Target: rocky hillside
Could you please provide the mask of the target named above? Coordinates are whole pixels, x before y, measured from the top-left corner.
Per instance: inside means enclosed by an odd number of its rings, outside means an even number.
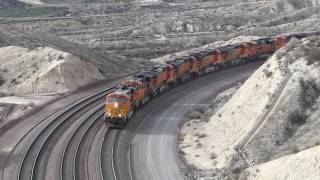
[[[301,40],[293,39],[288,45],[277,52],[247,80],[228,102],[219,109],[206,121],[199,123],[192,123],[185,126],[186,129],[195,128],[191,131],[182,130],[184,137],[181,145],[187,163],[201,170],[214,170],[220,172],[219,176],[227,176],[231,177],[248,176],[245,174],[241,174],[241,171],[249,166],[258,167],[257,175],[261,169],[261,176],[266,177],[260,179],[275,179],[279,177],[277,173],[281,171],[284,176],[287,173],[291,172],[290,167],[294,167],[295,174],[297,174],[309,171],[312,164],[307,164],[308,161],[313,162],[317,160],[310,156],[305,156],[311,158],[308,160],[304,159],[305,166],[296,162],[297,156],[291,155],[319,145],[320,139],[319,133],[320,91],[320,38],[314,37]],[[284,162],[283,169],[275,165],[280,162]],[[313,171],[314,177],[319,177],[319,171]],[[251,174],[255,171],[248,170]],[[274,166],[271,165],[274,159]],[[312,150],[307,152],[317,152]],[[263,164],[270,161],[270,163]],[[285,156],[289,157],[281,158]]]
[[[79,58],[71,54],[53,49],[48,47],[32,50],[25,48],[13,46],[9,46],[0,48],[0,62],[1,66],[0,73],[0,92],[3,94],[13,94],[17,95],[59,93],[63,93],[74,90],[80,87],[101,79],[103,79],[103,77],[95,66],[89,63],[81,61]]]
[[[29,17],[34,13],[19,13],[19,19],[8,21],[0,19],[0,42],[6,45],[14,45],[29,48],[30,44],[38,44],[34,47],[43,46],[54,47],[63,51],[70,52],[93,62],[105,76],[121,73],[132,72],[150,65],[148,60],[164,55],[194,48],[220,40],[230,39],[241,35],[260,36],[276,35],[290,32],[318,30],[320,25],[320,9],[318,0],[275,0],[267,1],[245,0],[224,0],[206,1],[198,0],[188,1],[174,0],[166,1],[150,6],[141,6],[137,4],[133,4],[134,0],[115,1],[111,0],[104,1],[100,0],[91,1],[81,0],[72,1],[68,0],[43,0],[42,2],[52,5],[59,4],[59,8],[64,7],[68,10],[50,9],[42,9],[40,13],[46,13],[49,18],[45,20],[24,18],[21,14]],[[55,15],[63,18],[54,18]]]
[[[320,150],[320,146],[316,146],[316,147],[308,149],[299,153],[287,156],[284,156],[278,159],[249,168],[245,170],[242,174],[240,179],[254,180],[259,179],[259,180],[290,179],[300,179],[309,180],[318,179],[319,175]]]

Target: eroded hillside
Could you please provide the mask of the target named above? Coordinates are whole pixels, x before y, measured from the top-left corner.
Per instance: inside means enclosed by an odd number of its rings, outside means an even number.
[[[211,118],[195,121],[186,124],[182,130],[182,136],[181,147],[187,163],[201,170],[214,171],[215,176],[233,178],[250,176],[253,180],[257,175],[263,179],[274,179],[294,170],[296,174],[312,171],[313,177],[319,176],[319,171],[308,169],[309,165],[300,165],[296,159],[302,156],[294,156],[295,153],[318,146],[320,141],[319,130],[320,66],[320,40],[317,36],[301,40],[293,39],[288,45],[277,52],[246,81],[228,102],[213,112]],[[311,156],[305,156],[304,163],[318,161]],[[240,171],[248,167],[253,167],[256,171],[248,169],[240,175]],[[283,169],[275,165],[281,161],[283,165]],[[304,152],[318,153],[317,149]]]
[[[113,74],[132,72],[150,65],[149,59],[172,53],[197,47],[220,40],[224,40],[241,35],[253,35],[262,36],[277,35],[283,33],[318,30],[320,23],[320,9],[318,0],[305,0],[301,1],[293,0],[255,1],[240,0],[192,1],[164,1],[146,6],[141,5],[135,1],[125,1],[121,2],[109,1],[79,1],[55,0],[44,0],[43,8],[47,5],[67,8],[66,12],[55,17],[50,17],[39,19],[35,16],[9,20],[5,19],[0,20],[0,41],[4,45],[17,45],[29,48],[40,46],[49,46],[87,58],[98,66],[100,71],[106,76]]]

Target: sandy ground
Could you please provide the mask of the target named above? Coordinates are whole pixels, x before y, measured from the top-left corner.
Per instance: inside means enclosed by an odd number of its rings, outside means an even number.
[[[49,95],[48,94],[44,95],[32,95],[18,96],[14,96],[0,97],[0,127],[9,122],[17,119],[31,112],[33,108],[38,107],[42,105],[59,97],[59,95],[53,94]]]
[[[30,112],[35,107],[40,106],[66,93],[71,92],[79,88],[88,84],[104,78],[95,66],[89,63],[81,61],[79,58],[69,53],[63,52],[49,47],[39,48],[32,50],[25,48],[14,46],[10,46],[0,48],[0,62],[1,66],[0,71],[0,126],[15,119],[19,118]]]
[[[307,180],[311,180],[318,179],[320,172],[319,173],[320,165],[319,163],[320,159],[320,146],[316,146],[316,147],[309,149],[293,155],[285,156],[280,158],[260,165],[250,168],[246,169],[241,178],[249,180],[257,180],[255,179],[264,180],[282,180],[287,179],[298,180],[302,179]]]
[[[39,95],[35,95],[17,96],[13,96],[1,97],[0,99],[0,103],[3,104],[8,104],[25,105],[40,105],[48,101],[53,99],[54,98],[58,96],[53,94],[51,95],[42,95],[44,96]]]
[[[320,59],[319,53],[319,45],[320,39],[314,38],[309,38],[302,41],[294,40],[276,53],[247,80],[225,105],[221,108],[209,119],[208,123],[199,123],[193,120],[183,126],[182,131],[184,135],[184,139],[180,145],[183,149],[185,159],[188,164],[200,170],[218,170],[224,172],[224,177],[238,177],[242,169],[271,161],[268,167],[272,167],[272,160],[301,151],[311,148],[320,142],[319,130],[319,107],[320,83],[319,79],[320,73],[319,63]],[[293,156],[292,158],[287,158],[290,162],[287,169],[283,168],[283,173],[285,174],[290,165],[298,164]],[[303,172],[309,166],[300,166],[295,172]],[[276,176],[276,170],[275,173],[270,175],[270,177]],[[280,168],[275,164],[274,169]],[[319,176],[319,172],[312,173]]]
[[[87,84],[94,82],[94,81],[103,79],[103,77],[94,65],[82,61],[77,57],[72,55],[72,54],[56,50],[48,47],[31,50],[24,48],[12,46],[0,48],[1,57],[0,58],[2,79],[1,80],[0,92],[7,94],[13,94],[20,95],[33,94],[56,93],[65,93],[76,89]]]

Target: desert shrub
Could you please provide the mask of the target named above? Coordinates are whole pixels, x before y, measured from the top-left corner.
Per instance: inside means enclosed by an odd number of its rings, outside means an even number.
[[[299,125],[297,126],[304,124],[306,121],[306,116],[302,113],[299,111],[297,110],[291,113],[290,114],[288,118],[292,126]]]
[[[92,18],[87,18],[83,19],[80,19],[79,22],[83,25],[87,26],[92,24],[93,22]]]
[[[218,156],[214,153],[211,153],[210,155],[210,159],[216,159],[217,157]]]
[[[179,149],[179,153],[182,155],[183,155],[187,154],[181,149]]]
[[[301,87],[302,93],[302,95],[300,97],[300,102],[302,103],[301,105],[305,108],[309,108],[314,102],[318,97],[320,92],[319,88],[317,88],[317,86],[314,82],[310,81],[305,81],[302,79],[300,79],[299,82]]]
[[[30,102],[29,104],[28,102],[28,106],[33,107],[36,105],[34,102]]]
[[[308,52],[309,55],[307,59],[308,65],[310,65],[317,61],[320,61],[320,48],[310,48]]]
[[[193,109],[194,110],[189,111],[187,117],[188,115],[188,119],[203,119],[205,115],[206,111],[208,108],[208,106],[199,106]]]
[[[299,126],[303,125],[306,121],[306,115],[304,115],[301,111],[297,110],[289,114],[288,119],[287,125],[286,123],[283,130],[284,137],[287,138],[291,138],[297,130]]]
[[[235,174],[239,174],[241,172],[241,168],[237,167],[236,167],[232,169],[232,172]]]
[[[207,137],[207,134],[200,134],[199,133],[198,138],[203,138]]]
[[[12,79],[11,82],[11,83],[16,84],[18,84],[18,81],[16,79]]]
[[[204,114],[208,107],[206,106],[197,106],[194,110],[202,114]]]
[[[285,137],[286,139],[287,137],[287,139],[292,137],[295,132],[295,130],[292,126],[288,125],[284,127],[283,134]]]
[[[180,133],[178,137],[178,141],[180,142],[184,141],[184,139],[186,135],[187,134]]]
[[[23,17],[42,16],[50,16],[54,17],[58,16],[62,16],[66,15],[69,11],[68,8],[62,7],[55,7],[51,6],[53,7],[31,7],[27,8],[17,7],[13,7],[2,9],[1,9],[0,13],[0,17],[17,17],[15,18]]]
[[[270,105],[268,103],[265,107],[265,109],[269,109],[270,107]]]
[[[286,52],[287,51],[281,50],[279,50],[275,53],[277,54],[275,54],[277,59],[281,59],[285,56]]]
[[[191,119],[189,120],[194,119],[201,119],[202,118],[202,114],[196,111],[192,111],[188,113],[188,119]]]
[[[206,122],[209,122],[210,118],[213,114],[212,111],[208,111],[202,116],[202,120]]]
[[[9,72],[7,68],[2,69],[0,70],[5,73],[8,72]]]
[[[4,85],[6,81],[5,80],[0,74],[0,86]]]
[[[273,73],[274,72],[267,70],[269,69],[263,69],[263,72],[267,78],[271,77]]]
[[[298,153],[299,151],[299,149],[297,145],[294,145],[290,147],[291,151],[294,153]]]
[[[279,1],[276,3],[276,7],[279,12],[284,12],[285,11],[284,4],[282,1]]]
[[[58,60],[60,60],[64,59],[63,55],[61,53],[58,57]]]
[[[291,0],[290,3],[296,8],[304,8],[304,2],[303,2],[299,0]]]

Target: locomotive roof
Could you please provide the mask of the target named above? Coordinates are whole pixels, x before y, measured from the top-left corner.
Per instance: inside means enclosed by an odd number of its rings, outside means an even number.
[[[153,73],[149,71],[144,71],[139,74],[134,76],[134,78],[138,78],[145,79],[146,80],[155,78],[156,76],[155,72]]]
[[[183,60],[173,59],[175,60],[171,60],[165,62],[168,64],[170,64],[173,65],[175,67],[177,67],[178,66],[184,62]]]
[[[241,44],[239,43],[235,44],[227,45],[225,46],[217,48],[219,49],[221,53],[228,52],[236,48],[242,47],[241,46]]]
[[[128,95],[126,96],[130,95],[130,90],[128,89],[122,89],[124,88],[120,86],[119,88],[118,86],[118,89],[109,95]]]
[[[147,79],[147,78],[143,76],[141,77],[134,77],[135,80],[141,82],[142,83],[148,80]]]
[[[207,51],[202,51],[198,52],[189,54],[194,57],[198,60],[199,60],[209,55],[210,53]]]
[[[259,44],[257,45],[264,43],[270,43],[274,42],[274,39],[269,37],[265,37],[255,40],[256,44]]]
[[[151,70],[151,71],[162,72],[164,71],[162,70],[167,70],[168,69],[168,65],[166,64],[158,64],[160,65],[153,66]]]
[[[182,59],[182,60],[190,62],[193,58],[190,56],[186,56],[188,55],[184,56],[183,56],[178,59]]]
[[[307,33],[292,33],[288,35],[290,37],[303,38],[307,36],[309,34]]]
[[[212,54],[217,54],[218,52],[216,48],[207,48],[207,50],[206,48],[204,52]]]

